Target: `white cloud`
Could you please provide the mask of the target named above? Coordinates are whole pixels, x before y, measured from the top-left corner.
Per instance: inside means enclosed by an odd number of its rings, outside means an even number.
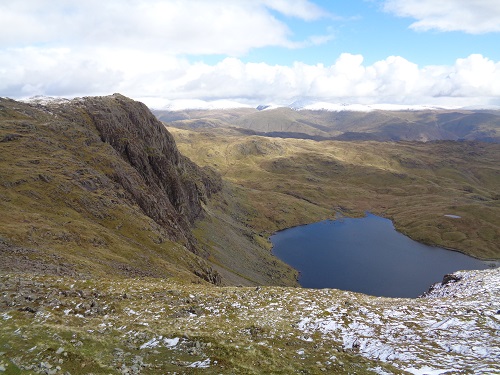
[[[346,102],[368,104],[378,103],[464,105],[487,104],[500,104],[500,63],[479,55],[473,55],[457,60],[453,66],[431,66],[421,67],[399,56],[392,56],[369,65],[364,64],[362,55],[342,54],[332,65],[295,63],[291,66],[271,65],[263,63],[245,63],[236,58],[227,58],[214,65],[202,63],[190,63],[186,60],[154,53],[133,54],[135,51],[98,49],[75,52],[68,49],[31,48],[0,50],[0,96],[23,97],[41,94],[56,96],[72,96],[106,94],[117,92],[136,98],[221,100],[226,99],[254,105],[265,103],[288,104],[302,98],[331,102]]]
[[[298,98],[308,98],[333,102],[346,101],[358,103],[448,104],[458,103],[462,105],[483,103],[500,96],[500,62],[496,63],[480,55],[472,55],[463,59],[458,59],[453,66],[430,66],[421,68],[401,57],[393,56],[370,65],[363,65],[362,55],[343,54],[330,66],[296,63],[292,66],[275,66],[266,64],[244,63],[235,58],[228,58],[213,66],[202,64],[190,65],[183,76],[165,87],[169,90],[159,91],[150,95],[181,99],[197,98],[208,100],[227,98],[246,101],[254,104],[272,102],[280,104],[288,104]]]
[[[479,34],[493,32],[500,32],[500,1],[496,0],[385,0],[384,9],[401,17],[410,17],[418,20],[411,25],[412,29],[423,31],[433,30],[444,31],[461,31],[472,34]]]
[[[310,35],[301,41],[293,41],[289,27],[276,17],[274,12],[308,21],[331,16],[308,0],[141,0],[89,0],[81,1],[59,0],[0,1],[0,95],[18,98],[41,94],[55,96],[97,95],[118,92],[137,98],[189,100],[193,99],[214,100],[226,99],[253,104],[268,103],[287,104],[301,98],[335,102],[428,104],[461,101],[464,105],[485,104],[500,97],[500,63],[479,55],[458,59],[454,65],[421,67],[399,56],[391,56],[370,65],[365,64],[362,55],[341,54],[332,65],[295,63],[290,66],[272,65],[264,63],[245,63],[238,57],[253,48],[272,46],[294,48],[303,45],[327,42],[332,37]],[[184,56],[189,54],[219,54],[230,56],[215,64],[188,61]],[[391,0],[385,4],[399,14],[410,14],[417,2]],[[432,4],[435,9],[442,9],[441,4],[459,4],[458,0],[443,0]],[[423,14],[431,8],[427,0],[420,0]],[[484,0],[475,4],[491,4]]]
[[[23,0],[0,2],[0,42],[0,46],[6,47],[37,46],[62,47],[72,46],[87,47],[105,47],[154,50],[172,54],[225,54],[235,56],[243,55],[251,49],[270,46],[294,47],[295,43],[291,39],[292,33],[286,24],[275,17],[271,10],[292,17],[296,17],[305,20],[312,20],[327,16],[326,12],[307,0],[260,0],[256,1],[240,0],[150,0],[146,1],[130,0],[108,0],[104,1],[92,0],[78,1],[56,0]]]
[[[324,17],[333,17],[321,8],[307,0],[261,0],[257,2],[259,2],[266,6],[279,12],[285,15],[299,18],[310,21],[318,19]]]
[[[92,56],[82,53],[77,54],[66,48],[51,48],[45,49],[26,47],[28,48],[0,50],[0,95],[16,97],[50,94],[51,93],[58,96],[71,96],[89,94],[107,94],[111,88],[120,84],[124,77],[124,72],[114,68],[111,64],[106,64]]]

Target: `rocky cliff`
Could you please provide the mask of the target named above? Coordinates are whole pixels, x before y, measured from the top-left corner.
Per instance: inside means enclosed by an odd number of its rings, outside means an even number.
[[[87,98],[73,102],[69,105],[75,105],[88,115],[103,141],[109,144],[117,151],[121,158],[133,167],[138,175],[132,176],[120,169],[116,169],[112,177],[128,192],[146,214],[168,230],[172,238],[184,241],[190,248],[194,249],[189,229],[191,224],[203,213],[201,205],[214,192],[220,189],[221,179],[216,174],[207,170],[203,171],[178,151],[174,139],[161,123],[154,117],[145,105],[117,94],[107,97],[99,97]]]
[[[93,97],[59,101],[23,103],[0,98],[0,225],[1,252],[6,260],[1,269],[67,274],[92,274],[96,273],[155,276],[182,275],[186,270],[214,283],[220,282],[220,278],[205,261],[207,253],[202,254],[192,234],[193,222],[203,217],[202,204],[221,188],[221,179],[214,171],[200,168],[179,153],[171,135],[143,104],[117,94],[106,97]]]

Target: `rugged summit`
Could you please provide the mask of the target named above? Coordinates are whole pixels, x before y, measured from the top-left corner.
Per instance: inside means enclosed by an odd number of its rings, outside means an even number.
[[[109,97],[101,97],[85,98],[75,104],[85,111],[98,131],[102,141],[108,143],[120,154],[121,158],[132,166],[137,173],[132,176],[120,169],[116,169],[113,179],[126,189],[147,215],[169,230],[172,237],[176,239],[185,239],[188,245],[192,248],[189,226],[202,214],[201,204],[214,192],[220,189],[220,179],[216,174],[203,171],[188,159],[178,152],[174,139],[161,123],[154,117],[145,105],[127,98],[119,94],[115,94]]]
[[[212,272],[201,257],[185,254],[187,250],[194,254],[201,254],[191,231],[193,222],[203,215],[202,204],[221,187],[221,178],[209,169],[202,169],[180,154],[171,135],[143,104],[116,94],[105,97],[92,97],[43,103],[22,103],[7,99],[0,99],[0,145],[1,149],[0,170],[0,207],[2,214],[0,230],[2,256],[12,261],[4,263],[2,268],[45,271],[51,273],[108,272],[112,274],[164,276],[185,268],[211,282],[219,282],[217,274]],[[20,250],[27,259],[20,261]]]

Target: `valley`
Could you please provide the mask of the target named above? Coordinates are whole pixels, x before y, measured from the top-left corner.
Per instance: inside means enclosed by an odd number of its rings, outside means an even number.
[[[251,374],[272,373],[443,374],[464,373],[487,374],[498,372],[500,315],[500,270],[466,271],[447,276],[420,299],[381,298],[332,289],[319,290],[298,288],[297,272],[271,254],[269,236],[277,230],[336,217],[362,217],[367,210],[392,220],[399,231],[420,242],[454,249],[481,259],[500,260],[500,144],[493,141],[469,141],[351,141],[299,139],[258,136],[255,131],[232,125],[240,121],[225,112],[204,113],[200,123],[159,122],[145,106],[119,94],[46,102],[22,102],[0,98],[0,372],[52,374],[172,374],[176,373]]]
[[[426,143],[418,142],[361,142],[317,141],[300,139],[276,138],[243,135],[237,130],[225,128],[190,130],[169,127],[181,151],[198,164],[216,169],[227,180],[244,190],[249,213],[248,224],[267,237],[277,230],[331,218],[337,213],[349,216],[362,216],[366,210],[393,220],[397,230],[420,242],[458,250],[481,259],[498,259],[500,255],[500,195],[500,144],[486,143],[439,141]],[[462,218],[454,220],[444,215],[454,214]]]
[[[206,110],[192,109],[172,111],[164,110],[154,110],[155,115],[161,120],[179,128],[192,129],[227,127],[238,129],[244,133],[264,136],[321,140],[364,141],[434,141],[438,140],[500,142],[500,111],[493,109],[489,110],[455,109],[383,110],[366,108],[350,110],[342,107],[335,110],[310,109],[292,106],[287,107],[265,108],[260,110],[251,108],[221,109]]]

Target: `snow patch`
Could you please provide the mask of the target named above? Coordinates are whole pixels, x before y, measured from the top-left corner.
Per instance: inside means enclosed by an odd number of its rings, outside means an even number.
[[[38,96],[34,96],[29,98],[26,98],[19,101],[30,104],[48,105],[53,104],[61,104],[68,103],[70,100],[66,98],[60,97],[55,97],[39,95]]]
[[[0,315],[1,316],[3,320],[8,320],[12,318],[12,316],[11,316],[7,313],[2,313],[4,314]]]
[[[187,367],[192,368],[209,368],[211,363],[211,360],[208,358],[202,361],[198,361],[194,362],[187,366]]]
[[[295,102],[289,107],[296,110],[319,110],[335,112],[341,112],[345,111],[356,112],[370,112],[378,110],[391,111],[411,111],[434,110],[454,109],[458,107],[440,107],[429,105],[415,105],[393,104],[372,104],[368,105],[364,104],[339,103],[319,102],[309,103]]]
[[[405,369],[405,371],[409,372],[415,375],[438,375],[446,373],[455,373],[455,370],[449,369],[444,370],[440,369],[434,369],[430,367],[425,366],[418,369],[412,367],[408,368]]]
[[[179,338],[168,339],[170,338],[163,338],[163,336],[159,336],[159,337],[152,338],[152,339],[145,343],[140,346],[140,349],[146,349],[158,347],[163,346],[169,348],[175,347],[179,342]]]

